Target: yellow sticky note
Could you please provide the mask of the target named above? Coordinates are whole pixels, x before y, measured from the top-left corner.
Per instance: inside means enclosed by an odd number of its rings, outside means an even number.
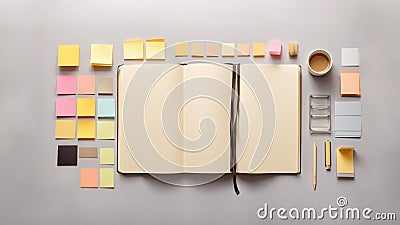
[[[56,120],[56,125],[55,138],[58,139],[74,139],[76,136],[76,121],[74,120]]]
[[[103,165],[114,165],[114,148],[100,148],[100,164]]]
[[[107,44],[92,44],[91,47],[91,53],[90,64],[93,66],[112,66],[113,62],[113,45]]]
[[[337,149],[337,176],[340,177],[354,177],[354,147],[341,147]]]
[[[103,188],[114,188],[114,169],[112,168],[100,168],[100,187]]]
[[[124,59],[142,60],[144,57],[144,41],[142,40],[125,40],[124,43]]]
[[[78,45],[60,45],[58,48],[58,66],[79,66],[80,60],[80,46]]]
[[[95,139],[95,120],[83,120],[79,119],[77,123],[78,130],[77,133],[77,138],[80,139]]]
[[[235,55],[235,43],[223,43],[222,46],[222,57],[234,57]]]
[[[95,115],[96,108],[95,105],[95,98],[77,98],[77,116],[80,117],[94,117]]]
[[[114,120],[98,120],[97,123],[97,139],[109,140],[113,140],[115,139],[114,130]]]
[[[265,43],[263,42],[253,42],[253,57],[264,57],[265,55]]]
[[[189,50],[189,44],[186,42],[178,42],[176,43],[175,44],[175,56],[180,57],[184,57],[188,56]]]
[[[165,60],[165,43],[164,39],[149,39],[147,40],[146,41],[146,59],[155,60]]]

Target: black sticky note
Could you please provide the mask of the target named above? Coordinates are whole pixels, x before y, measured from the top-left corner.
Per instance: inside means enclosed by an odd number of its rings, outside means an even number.
[[[61,145],[59,146],[58,147],[57,166],[77,166],[77,145]]]

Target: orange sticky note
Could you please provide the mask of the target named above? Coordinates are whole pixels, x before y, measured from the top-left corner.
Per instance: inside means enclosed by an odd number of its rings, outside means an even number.
[[[356,96],[361,96],[360,80],[359,73],[358,71],[341,71],[340,75],[341,77],[341,96],[353,96],[358,97]]]
[[[250,56],[250,44],[248,43],[238,43],[237,46],[238,56]]]
[[[80,94],[94,95],[95,93],[95,76],[93,75],[85,75],[81,76],[77,76],[77,93]]]
[[[98,177],[99,171],[97,168],[81,168],[80,173],[80,187],[83,188],[98,188],[99,181]]]

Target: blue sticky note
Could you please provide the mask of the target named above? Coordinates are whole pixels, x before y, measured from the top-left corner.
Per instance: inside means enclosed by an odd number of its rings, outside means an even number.
[[[97,109],[98,117],[101,118],[114,118],[115,116],[115,99],[109,98],[105,99],[97,99]]]

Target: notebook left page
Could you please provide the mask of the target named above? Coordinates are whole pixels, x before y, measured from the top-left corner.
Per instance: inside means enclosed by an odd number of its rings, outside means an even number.
[[[183,89],[181,85],[183,74],[183,69],[181,65],[158,64],[145,64],[143,65],[125,65],[119,67],[118,80],[118,171],[122,173],[179,173],[183,172],[183,152],[181,148],[183,144],[181,123],[178,116],[180,107],[183,99]]]

